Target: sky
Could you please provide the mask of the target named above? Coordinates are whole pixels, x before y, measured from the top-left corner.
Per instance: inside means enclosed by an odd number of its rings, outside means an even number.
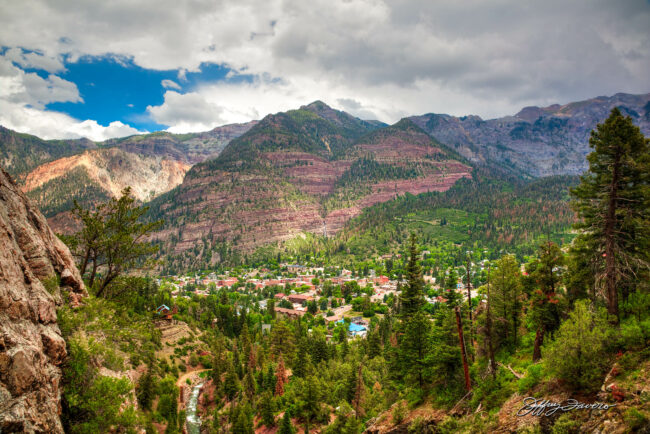
[[[487,119],[516,113],[525,106],[559,104],[618,93],[650,93],[650,0],[449,0],[421,1],[399,0],[108,0],[0,0],[0,125],[48,139],[85,137],[98,140],[160,130],[175,132],[205,131],[220,125],[244,122],[320,100],[359,117],[393,123],[406,116],[428,113],[475,114]]]

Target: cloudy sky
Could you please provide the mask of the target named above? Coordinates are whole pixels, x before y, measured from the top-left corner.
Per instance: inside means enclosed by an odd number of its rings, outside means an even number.
[[[246,121],[319,100],[363,118],[373,118],[391,123],[407,115],[427,113],[476,114],[488,118],[516,113],[522,106],[561,103],[621,92],[650,93],[650,0],[437,0],[433,1],[331,0],[19,0],[0,0],[0,125],[46,138],[88,137],[95,140],[164,129],[174,132],[201,131],[223,124]]]

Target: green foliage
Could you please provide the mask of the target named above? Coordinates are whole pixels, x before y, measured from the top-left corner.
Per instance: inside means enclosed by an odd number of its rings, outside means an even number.
[[[551,434],[563,434],[578,433],[581,425],[581,421],[573,419],[573,413],[564,413],[556,420],[551,429]]]
[[[539,364],[532,364],[528,367],[526,375],[523,378],[519,379],[517,385],[519,394],[523,394],[532,389],[542,380],[544,374],[543,365]]]
[[[405,402],[404,401],[400,401],[393,407],[392,414],[392,420],[393,424],[397,425],[401,423],[405,418],[407,413],[407,407]]]
[[[574,388],[589,391],[597,389],[600,385],[604,372],[609,361],[607,350],[607,344],[610,337],[610,330],[604,318],[604,313],[594,309],[585,301],[578,301],[567,320],[563,322],[556,334],[554,340],[545,346],[545,367],[546,371],[565,381]]]
[[[281,422],[280,427],[278,431],[278,434],[294,434],[295,430],[291,421],[289,412],[285,411],[284,415]]]
[[[149,257],[157,250],[157,246],[151,245],[146,239],[150,233],[161,226],[162,222],[143,223],[139,221],[148,208],[137,206],[129,186],[122,191],[122,195],[119,199],[111,198],[108,202],[98,205],[95,210],[84,209],[77,202],[71,212],[83,227],[74,237],[66,239],[71,249],[79,259],[79,268],[82,275],[89,273],[88,285],[93,288],[96,282],[96,295],[108,298],[128,297],[128,285],[116,285],[112,288],[108,288],[118,277],[135,268],[144,268],[151,264]]]
[[[74,209],[75,201],[85,208],[92,208],[95,204],[108,201],[110,198],[109,194],[94,180],[90,178],[86,168],[78,166],[62,175],[51,180],[28,192],[27,196],[35,202],[46,217],[52,217],[60,213]]]
[[[648,416],[642,412],[633,407],[626,410],[623,416],[623,418],[626,424],[626,427],[632,431],[634,431],[647,425],[648,421]]]
[[[497,352],[499,348],[505,348],[512,351],[517,347],[519,336],[518,332],[521,324],[523,293],[521,278],[520,266],[513,255],[506,255],[499,259],[492,270],[490,278],[492,285],[491,297],[490,301],[492,313],[495,319],[494,324],[494,347]]]
[[[274,427],[276,425],[275,421],[273,399],[271,392],[267,391],[262,396],[260,403],[260,413],[261,419],[260,423],[268,428]]]
[[[403,289],[400,299],[401,303],[401,315],[405,318],[409,318],[416,313],[420,311],[424,304],[424,283],[422,279],[422,271],[418,261],[418,253],[415,236],[413,233],[410,238],[409,256],[409,260],[406,271],[407,284]]]
[[[422,312],[417,312],[410,317],[406,323],[403,338],[400,346],[403,369],[408,382],[416,384],[421,388],[424,386],[425,382],[429,383],[433,363],[432,354],[432,349],[431,322],[428,316]]]
[[[573,254],[582,257],[582,262],[589,265],[597,277],[596,282],[604,286],[609,314],[619,319],[619,291],[624,298],[647,280],[650,258],[650,181],[650,142],[634,124],[631,118],[623,116],[618,108],[614,108],[609,117],[592,131],[589,143],[593,150],[587,157],[590,169],[582,176],[580,185],[570,191],[574,199],[573,205],[581,220],[575,227],[580,231]]]
[[[151,410],[152,403],[155,396],[155,387],[153,374],[150,368],[140,377],[136,390],[136,394],[140,407],[144,410]]]
[[[82,341],[72,339],[68,341],[69,347],[69,357],[66,365],[63,370],[63,407],[62,422],[68,431],[78,433],[86,433],[107,432],[109,428],[122,429],[133,428],[139,420],[132,406],[121,409],[123,403],[132,390],[132,386],[128,379],[124,378],[117,379],[100,375],[93,362],[92,350]]]

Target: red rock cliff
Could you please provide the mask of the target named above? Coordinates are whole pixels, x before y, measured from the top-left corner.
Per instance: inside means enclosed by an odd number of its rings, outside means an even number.
[[[84,285],[69,250],[52,232],[42,214],[32,205],[4,170],[0,169],[0,432],[56,433],[63,432],[60,420],[60,387],[61,373],[60,366],[66,356],[66,345],[56,322],[56,305],[62,301],[60,295],[52,295],[45,289],[43,281],[57,275],[65,290],[76,300],[85,294]]]

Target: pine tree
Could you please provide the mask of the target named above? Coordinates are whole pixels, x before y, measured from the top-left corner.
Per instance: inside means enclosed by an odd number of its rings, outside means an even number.
[[[536,287],[531,296],[531,302],[530,317],[537,328],[533,352],[533,362],[541,359],[541,348],[546,333],[554,331],[560,325],[560,315],[556,293],[560,282],[559,267],[563,265],[564,259],[562,252],[556,244],[549,241],[540,245],[537,258],[528,266],[528,274]]]
[[[268,428],[275,426],[275,418],[273,412],[273,398],[270,392],[265,392],[262,397],[260,404],[260,411],[261,423]]]
[[[406,268],[407,280],[406,286],[402,288],[401,301],[401,313],[403,318],[408,318],[420,310],[425,305],[424,294],[424,282],[422,278],[422,274],[420,265],[418,261],[418,252],[415,234],[410,235],[409,260]]]
[[[257,386],[254,378],[250,369],[248,368],[243,380],[243,389],[246,396],[250,401],[255,394]]]
[[[432,347],[431,342],[431,322],[428,316],[422,312],[417,312],[405,323],[404,333],[400,347],[401,352],[402,368],[405,375],[409,380],[416,382],[419,387],[422,388],[427,377],[428,370],[431,365],[430,352]]]
[[[371,331],[368,337],[368,349],[367,353],[369,359],[371,359],[380,355],[381,355],[381,338],[378,330],[374,329],[376,330]]]
[[[224,381],[224,385],[223,386],[225,394],[229,400],[233,400],[239,391],[239,380],[236,372],[231,362],[229,364]]]
[[[589,143],[593,150],[587,157],[590,169],[581,178],[581,184],[570,192],[574,198],[573,205],[582,221],[575,227],[582,231],[575,242],[580,248],[573,253],[592,256],[585,263],[593,262],[597,264],[597,280],[605,289],[608,314],[618,321],[619,313],[619,287],[624,299],[643,279],[639,274],[646,274],[650,261],[650,158],[650,144],[630,117],[624,117],[618,108],[614,108],[609,117],[592,131]]]
[[[307,343],[305,339],[303,339],[298,346],[297,355],[294,365],[293,371],[293,375],[299,378],[303,378],[306,374],[307,362],[308,362],[307,357]]]
[[[291,421],[289,412],[285,411],[280,427],[278,431],[278,434],[295,434],[295,430],[293,426]]]
[[[152,403],[155,395],[153,376],[152,372],[150,367],[145,371],[147,372],[140,377],[136,391],[138,402],[143,410],[151,410]]]
[[[456,307],[460,304],[462,299],[462,295],[457,292],[458,278],[457,271],[453,268],[451,268],[448,275],[445,280],[445,290],[443,296],[448,304],[452,307]]]
[[[518,332],[522,311],[522,300],[521,275],[520,266],[513,255],[505,255],[496,262],[496,269],[492,270],[490,278],[492,283],[492,291],[491,295],[492,313],[496,319],[494,330],[495,336],[499,338],[496,347],[507,346],[513,351],[518,341]]]
[[[273,392],[275,387],[276,381],[275,372],[274,374],[273,364],[269,363],[267,368],[267,372],[264,379],[264,389],[270,392]]]

